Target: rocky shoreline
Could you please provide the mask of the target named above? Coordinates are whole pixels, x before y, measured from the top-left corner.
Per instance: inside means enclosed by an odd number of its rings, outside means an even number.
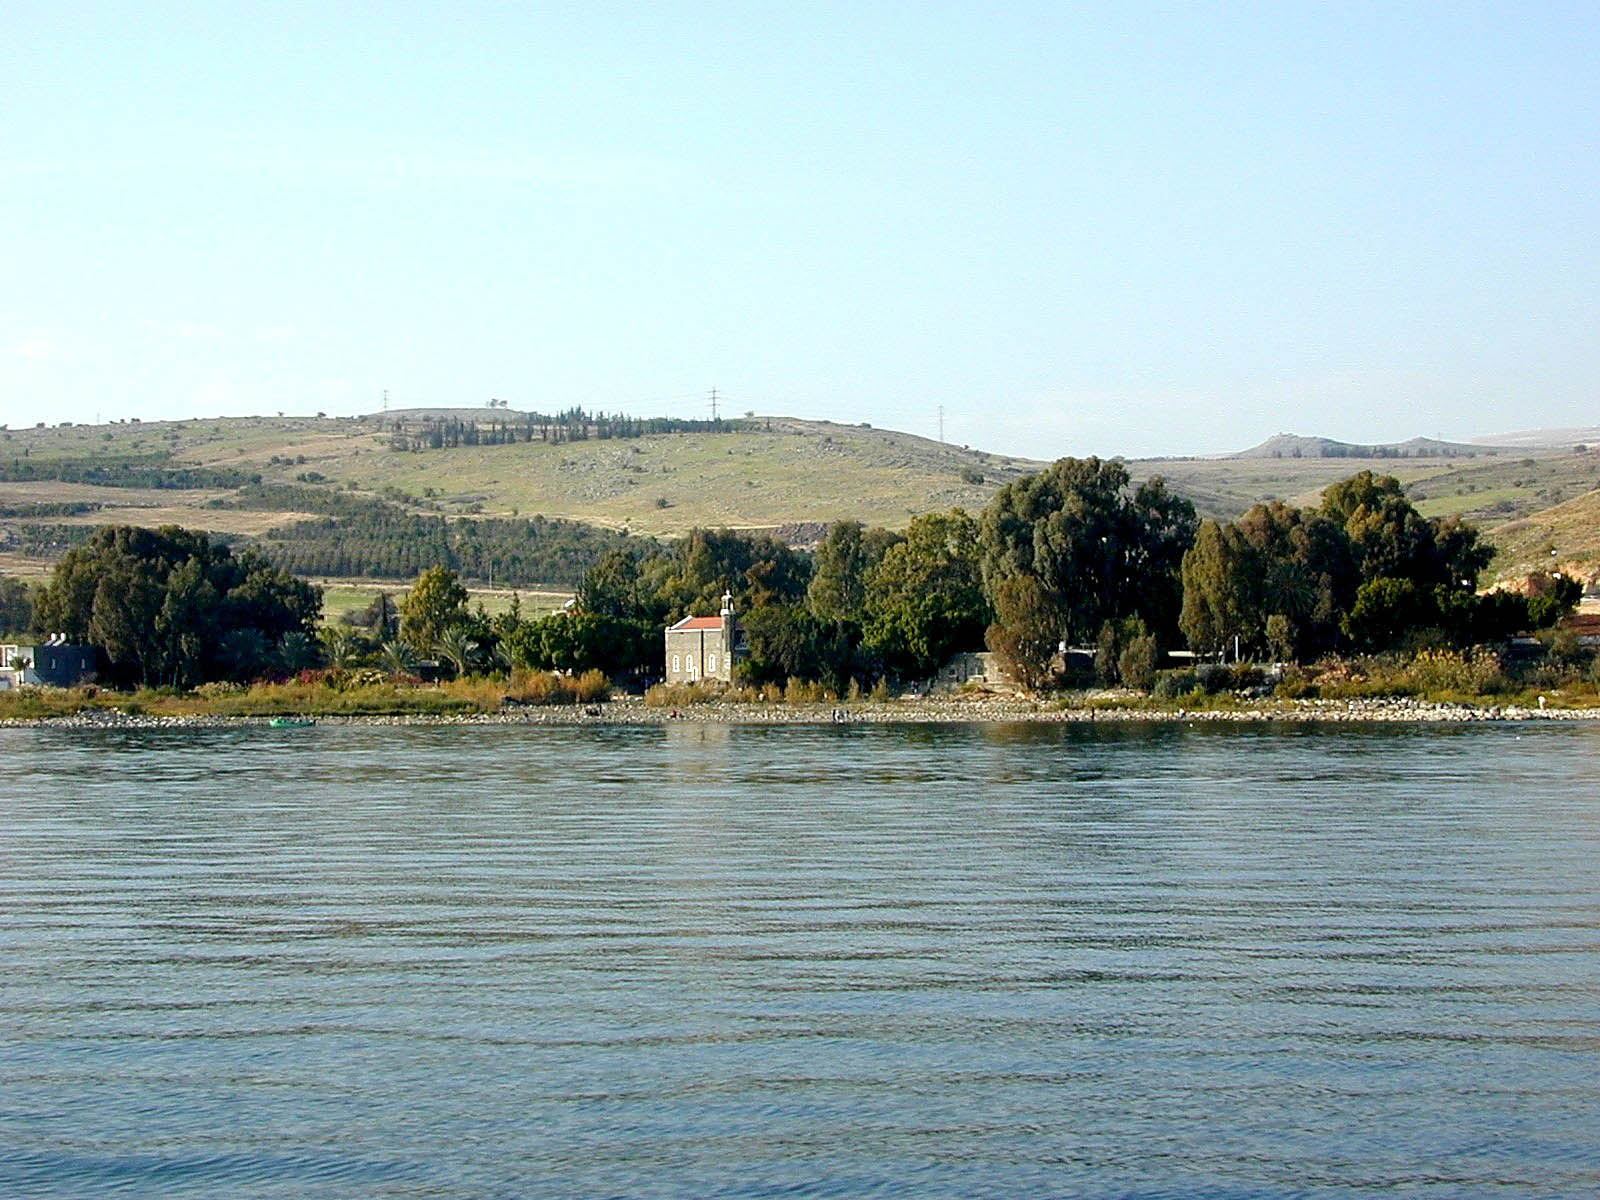
[[[641,726],[693,724],[776,725],[806,724],[1077,723],[1442,723],[1600,721],[1600,709],[1477,706],[1401,698],[1342,700],[1275,700],[1237,708],[1198,709],[1133,707],[1087,702],[1070,706],[1008,698],[929,698],[890,701],[808,705],[733,703],[709,703],[670,709],[647,706],[634,697],[601,704],[510,708],[491,713],[362,715],[310,714],[305,718],[320,726],[482,726],[486,725]],[[0,728],[107,729],[226,728],[269,727],[283,717],[204,714],[170,715],[134,714],[106,707],[68,716],[2,719]]]

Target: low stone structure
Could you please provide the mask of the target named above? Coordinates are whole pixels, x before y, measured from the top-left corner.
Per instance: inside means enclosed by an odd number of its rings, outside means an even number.
[[[995,654],[987,651],[960,652],[946,662],[929,682],[928,690],[935,693],[955,691],[969,684],[994,691],[1016,691],[1016,683],[1004,670]]]

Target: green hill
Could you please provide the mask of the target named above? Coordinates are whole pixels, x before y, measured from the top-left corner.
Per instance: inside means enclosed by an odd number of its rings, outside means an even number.
[[[650,535],[674,535],[701,524],[759,528],[851,518],[899,527],[917,513],[959,506],[980,509],[999,486],[1040,464],[961,448],[893,431],[780,418],[725,423],[726,431],[452,446],[438,449],[395,449],[399,430],[415,431],[422,420],[448,418],[488,422],[518,418],[501,410],[435,410],[352,419],[246,418],[6,431],[0,446],[0,472],[8,462],[31,477],[0,483],[0,505],[8,495],[39,502],[64,498],[104,504],[118,520],[131,508],[159,507],[169,519],[191,499],[200,507],[231,483],[299,483],[388,497],[420,509],[454,515],[566,517]],[[142,491],[118,490],[81,470],[90,459],[119,466]],[[201,471],[205,489],[151,487],[160,472]],[[240,529],[240,520],[211,513],[202,520],[225,532],[259,532],[259,517]],[[64,478],[48,479],[52,463]]]
[[[0,569],[36,571],[80,533],[101,523],[183,524],[235,538],[268,538],[281,544],[297,523],[330,516],[341,496],[355,502],[385,501],[406,518],[558,518],[651,537],[678,535],[698,525],[771,530],[790,540],[810,541],[822,525],[843,518],[902,528],[913,515],[957,506],[979,511],[1001,485],[1044,464],[946,444],[898,431],[781,417],[756,417],[716,423],[567,413],[544,416],[501,409],[438,408],[346,418],[260,417],[0,430]],[[1600,485],[1600,454],[1578,449],[1523,451],[1418,439],[1376,447],[1283,435],[1237,456],[1129,461],[1135,479],[1162,474],[1206,516],[1232,517],[1264,498],[1311,505],[1329,484],[1364,468],[1395,475],[1427,515],[1463,514],[1486,528],[1529,520]]]

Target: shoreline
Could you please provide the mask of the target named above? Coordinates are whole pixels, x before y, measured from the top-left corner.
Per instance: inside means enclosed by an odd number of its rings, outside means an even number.
[[[304,720],[320,726],[544,726],[637,727],[691,725],[974,724],[1249,724],[1272,723],[1305,724],[1464,724],[1494,722],[1600,722],[1600,708],[1532,708],[1513,705],[1487,707],[1404,698],[1333,700],[1284,700],[1235,708],[1061,707],[1015,699],[924,699],[809,705],[711,702],[674,709],[651,707],[632,697],[596,705],[558,705],[506,709],[485,713],[423,714],[289,714],[240,716],[221,714],[131,714],[109,707],[69,715],[0,719],[0,729],[27,728],[86,729],[185,729],[272,728],[274,720]]]

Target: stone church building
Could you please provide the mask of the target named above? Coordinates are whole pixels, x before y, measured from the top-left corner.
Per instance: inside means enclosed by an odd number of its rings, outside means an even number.
[[[687,683],[705,680],[731,681],[733,669],[740,654],[731,594],[724,593],[721,615],[713,617],[688,616],[665,630],[665,678],[668,683]]]

